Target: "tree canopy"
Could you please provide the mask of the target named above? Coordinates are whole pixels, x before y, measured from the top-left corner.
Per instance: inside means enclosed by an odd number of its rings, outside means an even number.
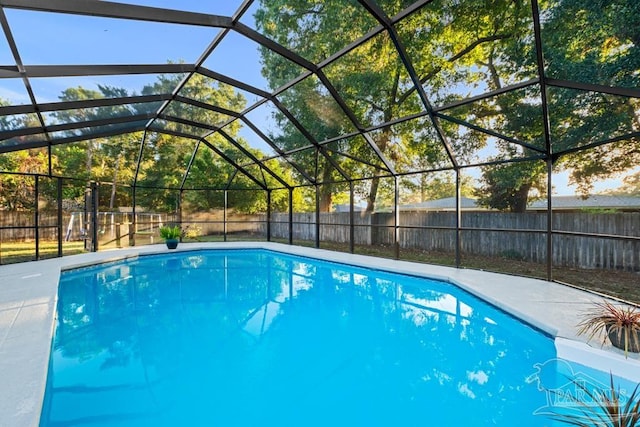
[[[175,211],[180,198],[185,209],[206,210],[222,206],[225,190],[241,190],[247,197],[232,198],[237,208],[247,212],[262,212],[266,205],[265,189],[295,188],[295,210],[315,210],[314,189],[319,192],[320,211],[330,211],[335,203],[346,203],[351,185],[370,211],[393,204],[397,184],[400,202],[454,196],[456,182],[463,183],[462,194],[476,197],[482,206],[521,213],[533,199],[547,196],[547,162],[551,162],[554,172],[569,171],[571,183],[586,195],[596,181],[629,173],[640,161],[640,104],[635,90],[640,86],[640,4],[633,0],[592,1],[574,0],[471,0],[459,1],[436,0],[419,4],[402,0],[357,1],[353,0],[258,0],[252,10],[256,31],[234,24],[230,30],[259,43],[261,70],[271,94],[205,68],[207,53],[197,65],[169,62],[177,71],[158,74],[137,93],[117,85],[99,85],[94,90],[76,85],[61,91],[58,102],[88,107],[59,109],[0,115],[2,133],[1,171],[71,177],[80,184],[65,187],[65,197],[82,198],[86,181],[103,182],[100,205],[108,209],[133,205],[132,186],[136,187],[136,204],[158,211]],[[0,177],[4,207],[29,208],[23,200],[31,181],[8,175]],[[272,157],[242,137],[248,126],[276,153]],[[272,191],[271,198],[275,210],[288,208],[288,191]],[[269,110],[268,124],[249,122],[251,111]],[[262,100],[251,106],[241,91],[248,91]],[[129,99],[131,101],[81,104],[86,101]],[[35,141],[38,148],[10,151]]]
[[[375,209],[379,176],[389,175],[384,163],[375,154],[372,143],[396,170],[428,171],[454,166],[442,143],[448,144],[454,161],[461,165],[530,159],[482,169],[476,193],[480,203],[500,210],[523,211],[531,199],[544,196],[546,190],[544,158],[547,151],[540,86],[533,85],[444,110],[435,120],[416,120],[384,125],[400,118],[422,113],[430,106],[445,106],[476,94],[500,89],[538,78],[531,3],[524,1],[473,1],[457,2],[433,1],[397,24],[393,32],[381,31],[362,44],[320,69],[333,87],[328,88],[322,78],[308,78],[278,96],[321,143],[355,128],[372,128],[370,139],[344,141],[358,159],[334,157],[317,171],[324,181],[337,180],[335,163],[352,177],[370,179],[366,196],[369,210]],[[591,2],[562,0],[541,2],[542,38],[549,77],[612,86],[638,87],[638,75],[638,6],[629,1]],[[572,179],[584,193],[589,191],[594,181],[620,172],[637,163],[638,145],[635,136],[576,154],[571,149],[638,131],[638,100],[588,91],[549,87],[548,92],[550,135],[555,170],[570,169]],[[320,62],[374,29],[376,24],[358,1],[318,2],[299,0],[262,2],[256,16],[257,27],[270,37],[311,61]],[[263,73],[274,89],[294,77],[298,70],[291,62],[263,47]],[[274,115],[283,133],[277,137],[285,150],[310,144],[279,111]],[[421,85],[417,91],[408,73],[407,59]],[[402,9],[401,3],[380,2],[385,11]],[[303,164],[316,161],[314,156],[298,154],[296,158]],[[352,110],[354,118],[340,108],[336,95]],[[323,210],[330,209],[330,194],[324,194]],[[397,52],[394,37],[403,44],[407,52]]]

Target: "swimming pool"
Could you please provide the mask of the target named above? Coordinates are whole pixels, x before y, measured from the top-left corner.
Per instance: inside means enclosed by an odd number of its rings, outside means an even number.
[[[535,379],[540,367],[556,357],[552,338],[447,283],[259,250],[205,251],[153,256],[64,272],[60,282],[57,320],[40,426],[66,425],[143,426],[208,425],[397,425],[401,423],[457,425],[506,425],[514,422],[527,426],[551,425],[546,417],[535,414],[548,405],[548,394],[539,391]]]

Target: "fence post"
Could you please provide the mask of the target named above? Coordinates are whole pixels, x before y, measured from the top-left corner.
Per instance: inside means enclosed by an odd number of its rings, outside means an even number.
[[[90,187],[90,199],[92,219],[91,220],[91,225],[92,251],[97,253],[98,249],[98,215],[99,211],[98,206],[98,184],[95,182],[91,182]]]
[[[349,245],[350,253],[355,253],[355,228],[354,221],[355,223],[354,204],[354,185],[351,180],[349,183],[349,241],[350,239]]]
[[[294,188],[290,188],[289,191],[289,237],[288,235],[289,244],[292,245],[293,243],[293,194]]]
[[[134,247],[135,245],[135,234],[137,225],[136,210],[136,187],[135,184],[132,188],[132,219],[129,225],[129,246]]]
[[[62,258],[63,254],[63,240],[62,235],[63,231],[63,205],[62,201],[63,195],[63,191],[62,178],[58,177],[57,180],[57,213],[58,241],[58,252],[57,256]]]
[[[181,229],[183,220],[182,215],[182,206],[183,196],[183,192],[182,188],[179,192],[177,202],[177,219],[178,225]],[[179,238],[179,241],[182,242],[182,233]]]
[[[226,242],[227,240],[227,218],[228,198],[228,191],[224,189],[224,197],[223,218],[223,241]]]
[[[39,183],[39,176],[37,175],[35,176],[34,195],[35,199],[34,220],[35,227],[34,231],[35,235],[35,260],[40,260],[39,248],[40,244],[39,239]]]
[[[458,168],[455,170],[456,176],[456,207],[455,230],[455,264],[458,269],[461,265],[461,225],[462,221],[461,214],[461,172]]]
[[[319,185],[316,184],[315,187],[316,190],[315,195],[316,202],[315,215],[315,248],[320,248],[320,198]]]
[[[399,227],[400,218],[399,209],[399,185],[397,176],[394,176],[394,258],[398,260],[400,256]]]
[[[266,225],[266,238],[269,243],[271,240],[271,190],[267,190],[266,195],[267,210],[266,215],[267,224]]]
[[[553,278],[553,234],[552,236],[553,226],[552,193],[552,183],[553,161],[552,157],[549,156],[546,161],[547,165],[547,222],[546,226],[547,230],[546,247],[546,256],[547,280],[552,282]]]
[[[121,242],[121,223],[116,223],[115,230],[116,238],[116,242],[117,248],[121,248],[122,247]]]

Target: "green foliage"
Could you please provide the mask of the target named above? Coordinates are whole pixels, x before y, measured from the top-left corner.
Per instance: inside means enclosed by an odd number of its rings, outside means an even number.
[[[528,34],[520,28],[530,23],[530,9],[520,2],[492,2],[470,1],[453,5],[441,2],[432,7],[426,7],[404,20],[398,31],[421,81],[436,92],[441,103],[452,98],[445,94],[461,84],[497,88],[516,79],[536,75],[533,49],[523,50]],[[359,124],[369,126],[423,111],[424,107],[388,34],[382,33],[322,69],[354,114]],[[357,2],[335,0],[321,3],[298,0],[263,2],[256,16],[257,27],[271,37],[307,58],[320,61],[370,30],[376,24]],[[431,124],[424,121],[414,120],[397,125],[385,127],[370,134],[377,147],[398,170],[427,170],[451,165]],[[320,141],[350,130],[355,127],[337,106],[322,83],[317,79],[309,78],[283,93],[282,99],[297,119]],[[370,177],[366,197],[369,211],[374,209],[379,190],[385,189],[379,182],[381,162],[362,138],[345,141],[342,151],[351,153],[355,158],[332,157],[351,178]],[[266,48],[263,52],[263,73],[274,89],[298,73],[296,67]],[[276,114],[275,118],[284,134],[274,136],[284,150],[300,147],[298,131],[283,116]],[[334,174],[326,169],[330,163],[318,164],[315,157],[301,154],[291,156],[309,171],[320,165],[316,178],[323,182],[335,180]],[[470,138],[468,133],[454,142],[458,156],[468,156],[486,144],[486,138]],[[495,122],[499,106],[494,104],[483,116]],[[336,191],[330,186],[322,186],[329,202],[324,204],[324,211],[330,208],[330,196]],[[385,10],[395,10],[402,6],[396,2],[385,2]],[[521,113],[511,121],[526,120],[526,113]],[[371,169],[370,164],[378,165],[378,169]],[[521,127],[521,123],[514,123],[512,127]]]
[[[138,176],[135,175],[143,134],[138,132],[54,146],[52,150],[52,168],[55,175],[76,177],[86,182],[93,181],[102,182],[99,204],[101,210],[112,210],[119,206],[131,206],[133,202],[130,185],[138,182],[136,205],[148,211],[163,212],[174,212],[178,205],[179,187],[186,177],[185,188],[208,188],[255,189],[259,186],[242,173],[237,173],[235,167],[219,156],[204,144],[199,144],[189,176],[185,177],[185,172],[196,147],[195,141],[164,134],[149,133],[145,142]],[[236,111],[244,110],[246,100],[230,86],[197,74],[184,88],[181,95]],[[57,111],[54,116],[59,122],[78,122],[104,119],[148,113],[157,110],[159,103],[147,103]],[[47,150],[29,150],[0,155],[0,170],[47,174]],[[12,209],[27,209],[32,203],[33,186],[32,181],[13,175],[0,177],[3,205]],[[175,101],[167,110],[166,114],[204,124],[221,124],[229,119],[226,115]],[[97,91],[80,87],[68,88],[61,93],[60,101],[69,101],[108,98],[136,95],[118,87],[99,86]],[[223,207],[222,191],[205,190],[194,192],[185,190],[183,202],[197,210],[207,210]],[[142,89],[142,94],[171,93],[180,76],[159,76],[156,82]],[[240,164],[245,163],[242,152],[221,136],[217,135],[207,140]],[[265,208],[264,193],[247,192],[252,196],[236,206],[237,210],[248,213],[261,211]],[[208,130],[167,121],[158,121],[158,125],[172,131],[188,133],[196,136],[205,134]],[[240,126],[237,122],[225,127],[225,131],[241,145],[259,159],[264,155],[253,149],[237,134]],[[64,188],[64,198],[81,199],[85,190],[82,186]],[[25,124],[10,122],[3,117],[5,127],[17,128]],[[271,162],[270,167],[285,176],[278,163]],[[269,185],[274,185],[273,178],[266,173]],[[96,130],[81,129],[88,136]],[[75,130],[61,136],[74,136]],[[260,177],[261,171],[257,169],[252,171]],[[282,204],[281,197],[276,203]]]
[[[307,58],[319,61],[336,52],[374,27],[376,23],[357,2],[335,0],[319,3],[299,1],[286,1],[263,2],[255,16],[258,27],[271,37]],[[406,75],[401,77],[402,64],[387,36],[383,34],[327,67],[324,72],[352,109],[360,123],[369,124],[374,121],[381,122],[419,109],[414,97],[401,100],[400,80],[406,86]],[[333,182],[344,180],[344,176],[335,168],[336,163],[350,178],[372,178],[368,196],[375,202],[379,176],[383,174],[380,160],[362,137],[333,142],[328,149],[319,153],[314,150],[295,153],[290,157],[314,178],[322,183],[321,210],[330,211],[334,195],[341,191]],[[297,119],[319,142],[355,130],[354,125],[334,100],[320,79],[314,77],[306,79],[282,94],[282,101]],[[273,89],[299,73],[298,68],[269,50],[263,49],[263,73]],[[271,136],[284,151],[309,145],[287,118],[278,113],[274,117],[283,134]],[[391,132],[387,129],[375,137],[378,146],[384,153],[390,145]],[[343,156],[339,153],[349,153],[352,157]],[[292,39],[289,34],[300,35]]]
[[[625,173],[640,164],[640,101],[635,98],[553,86],[547,87],[551,147],[546,145],[539,85],[534,85],[440,111],[438,132],[428,116],[386,125],[390,121],[425,112],[425,107],[391,36],[397,36],[430,103],[437,107],[471,96],[538,78],[530,1],[476,0],[455,1],[433,0],[396,23],[394,33],[381,31],[342,57],[321,65],[322,76],[312,75],[277,95],[277,100],[288,109],[299,124],[313,137],[313,142],[285,115],[276,111],[270,137],[281,150],[296,150],[284,160],[271,160],[264,164],[288,183],[320,184],[320,206],[323,212],[344,201],[346,177],[356,179],[356,194],[368,202],[368,211],[391,203],[394,190],[385,161],[401,174],[402,187],[416,194],[402,195],[404,202],[452,196],[452,181],[443,181],[438,172],[453,168],[450,153],[461,166],[515,160],[530,160],[484,168],[476,194],[463,182],[462,195],[476,195],[484,207],[521,213],[532,199],[546,195],[544,151],[553,150],[555,171],[570,170],[570,182],[586,195],[597,180]],[[0,156],[0,170],[57,174],[102,182],[100,209],[133,205],[130,186],[138,184],[137,205],[148,210],[170,212],[177,208],[180,188],[184,182],[183,204],[200,211],[219,209],[223,203],[222,189],[240,190],[250,197],[234,202],[234,208],[245,213],[264,210],[265,198],[259,187],[282,188],[262,165],[246,159],[245,150],[260,160],[263,156],[239,136],[242,122],[222,113],[174,100],[163,113],[167,116],[196,122],[190,126],[175,120],[155,119],[154,127],[199,137],[210,133],[210,126],[228,125],[223,129],[242,149],[217,133],[206,140],[243,167],[261,183],[259,185],[197,140],[150,132],[143,144],[141,132],[103,138],[96,134],[140,123],[118,124],[56,132],[56,137],[85,136],[87,141],[53,146],[50,166],[44,149]],[[629,0],[594,1],[574,0],[540,0],[546,77],[613,87],[638,88],[640,82],[640,2]],[[380,25],[357,0],[261,0],[255,15],[257,30],[311,62],[321,63]],[[196,72],[178,95],[237,112],[245,110],[247,100],[230,86]],[[132,116],[156,111],[162,103],[143,103],[57,111],[51,117],[61,124]],[[299,76],[304,69],[273,51],[262,47],[262,72],[273,90]],[[0,176],[0,207],[28,210],[32,183],[8,176]],[[62,102],[137,95],[122,88],[103,85],[94,90],[79,86],[65,89],[59,97]],[[36,115],[0,116],[0,130],[41,127]],[[140,94],[171,93],[183,76],[162,74]],[[307,188],[294,193],[295,211],[315,209],[315,195]],[[381,0],[378,5],[391,17],[413,3],[409,0]],[[284,191],[271,197],[276,210],[288,209],[288,197]],[[619,194],[640,194],[637,176]],[[331,95],[334,88],[353,114],[350,118]],[[336,138],[365,128],[374,128],[366,137]],[[65,197],[81,198],[83,187],[65,188]],[[475,126],[505,135],[505,140],[478,130]],[[14,145],[29,139],[30,135],[2,142]],[[331,141],[318,150],[314,142]],[[618,140],[604,145],[599,143],[615,136]],[[451,153],[444,149],[440,131]],[[325,75],[333,88],[325,86]],[[184,173],[193,159],[189,175]],[[574,151],[587,145],[590,150]]]
[[[198,237],[202,236],[202,229],[199,225],[195,224],[191,224],[186,226],[182,233],[185,238],[191,239],[198,240]]]
[[[402,178],[401,183],[405,190],[401,194],[401,204],[419,203],[431,200],[435,200],[452,197],[456,196],[456,187],[455,176],[451,173],[431,173],[429,174],[421,174]],[[470,197],[474,195],[474,180],[468,175],[462,175],[461,180],[461,197]]]
[[[35,178],[23,175],[3,174],[0,177],[0,208],[11,210],[29,210],[35,207],[34,201],[35,189]],[[47,173],[48,161],[46,150],[33,149],[13,152],[0,155],[0,171],[9,171],[23,173],[38,173],[43,174]]]
[[[443,104],[466,97],[472,88],[495,89],[537,77],[530,4],[526,2],[469,0],[464,2],[435,1],[404,19],[396,28],[416,71],[432,102]],[[637,87],[639,75],[638,34],[638,3],[622,0],[586,3],[580,0],[554,0],[541,3],[544,18],[543,37],[549,75],[555,78],[582,81],[610,86]],[[382,33],[322,69],[362,125],[371,126],[423,110],[411,81],[387,34]],[[321,61],[371,29],[375,24],[357,2],[345,1],[262,1],[256,16],[257,27],[272,38],[312,61]],[[639,130],[638,100],[575,90],[551,88],[549,92],[553,148],[555,152]],[[540,88],[532,87],[503,94],[448,111],[453,116],[545,150]],[[370,134],[376,144],[398,170],[427,170],[451,165],[429,123],[414,120],[386,127]],[[497,169],[485,168],[480,196],[484,205],[497,209],[521,212],[532,199],[543,196],[545,167],[515,164]],[[318,79],[309,78],[283,93],[281,98],[301,124],[320,140],[348,131],[353,125],[331,99],[328,91]],[[561,158],[555,165],[558,170],[570,168],[573,182],[586,194],[595,180],[619,173],[638,163],[639,145],[635,137]],[[539,156],[539,152],[442,120],[440,124],[460,164],[477,162],[479,153],[492,141],[497,151],[485,161],[498,161]],[[372,210],[380,187],[377,177],[383,174],[379,169],[373,172],[364,165],[375,161],[363,140],[344,141],[343,150],[355,155],[356,159],[333,158],[351,177],[371,177],[366,197]],[[274,89],[299,74],[299,68],[270,50],[263,49],[263,73]],[[273,136],[284,150],[309,144],[283,115],[276,114],[275,118],[283,134]],[[324,182],[335,179],[334,172],[323,170],[329,163],[320,164],[311,154],[299,152],[291,157],[309,171],[319,170],[314,177]],[[386,1],[380,3],[385,11],[400,11],[406,2]],[[325,209],[329,209],[334,188],[325,185]]]
[[[176,225],[174,226],[164,226],[159,228],[159,234],[162,239],[169,240],[179,239],[182,235],[182,231],[180,227],[181,226]]]
[[[623,184],[621,187],[607,191],[606,194],[609,194],[625,196],[640,196],[640,172],[636,172],[623,178]]]
[[[625,0],[600,1],[586,2],[578,0],[554,0],[545,2],[548,16],[543,37],[546,59],[549,65],[548,73],[549,77],[616,87],[639,87],[640,80],[640,2]],[[609,138],[627,135],[640,130],[640,118],[637,113],[640,106],[638,99],[567,89],[555,89],[550,92],[549,108],[555,151],[598,142]],[[593,181],[618,174],[640,163],[640,144],[637,137],[628,137],[607,145],[576,153],[562,159],[571,172],[571,182],[576,184],[584,194],[592,190]]]
[[[530,194],[533,190],[537,190],[538,196],[542,197],[546,194],[545,165],[542,161],[534,162],[502,163],[483,169],[483,180],[482,184],[475,193],[479,205],[510,212],[525,212],[527,205],[527,201],[531,200]]]

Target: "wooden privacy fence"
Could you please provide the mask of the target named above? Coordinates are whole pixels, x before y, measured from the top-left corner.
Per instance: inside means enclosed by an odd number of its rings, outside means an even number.
[[[225,231],[225,216],[223,210],[213,210],[206,212],[184,212],[182,218],[182,223],[183,229],[191,230],[198,235],[206,236],[209,235],[222,235]],[[251,235],[264,234],[266,229],[264,222],[266,219],[266,215],[253,215],[236,213],[231,211],[226,215],[226,234],[247,234]]]
[[[0,227],[4,227],[0,232],[0,240],[8,242],[30,241],[35,239],[35,213],[29,212],[0,212]],[[111,212],[99,212],[97,221],[98,237],[101,242],[110,241],[118,237],[124,238],[134,229],[132,222],[133,217],[131,213]],[[62,212],[62,240],[80,240],[84,238],[87,232],[82,212]],[[141,235],[157,234],[158,227],[175,221],[175,215],[151,213],[136,213],[136,224],[135,231]],[[57,240],[58,233],[57,224],[57,211],[40,211],[39,216],[39,239],[52,241]]]
[[[618,269],[630,271],[640,271],[640,213],[616,213],[598,214],[574,213],[553,213],[553,265],[560,266],[593,269]],[[465,253],[502,257],[544,263],[547,255],[546,213],[467,212],[461,215],[461,250]],[[407,211],[399,214],[399,244],[401,248],[435,251],[454,252],[456,243],[456,212],[415,212]],[[359,245],[394,245],[394,215],[390,213],[357,214],[355,215],[354,242]],[[341,243],[349,243],[349,213],[325,213],[320,215],[320,240]],[[315,240],[315,213],[293,214],[293,239]],[[288,214],[272,214],[271,236],[277,238],[287,238],[289,233]],[[597,234],[602,236],[576,236],[571,233]],[[639,240],[623,240],[621,236],[639,237]]]
[[[560,266],[593,269],[616,269],[640,272],[640,213],[560,213],[553,214],[553,265]],[[461,250],[465,253],[502,257],[542,263],[546,261],[546,213],[463,212],[461,216]],[[401,248],[433,251],[454,252],[456,243],[456,213],[452,212],[405,211],[399,214],[399,244]],[[354,217],[354,244],[359,245],[394,245],[394,215],[390,213],[356,213]],[[350,213],[320,213],[320,241],[350,243]],[[245,233],[266,236],[266,216],[228,213],[226,233]],[[220,211],[183,215],[183,225],[198,226],[201,235],[221,234],[224,229],[224,214]],[[293,215],[292,233],[295,240],[315,241],[316,236],[315,213],[297,213]],[[34,223],[33,214],[18,212],[0,212],[0,226],[32,227]],[[289,239],[289,213],[274,213],[271,217],[271,237]],[[34,240],[33,228],[0,230],[0,241]],[[56,224],[56,215],[40,212],[40,226],[52,226]],[[57,228],[41,228],[40,239],[56,240]],[[113,227],[109,221],[103,223],[105,237],[113,238]],[[63,234],[71,216],[66,212],[63,216]],[[176,219],[170,216],[163,216],[162,221],[166,223]],[[138,232],[145,232],[144,221],[140,221]],[[600,236],[579,236],[571,233],[596,234]],[[120,231],[123,237],[128,234],[129,228]],[[622,236],[639,238],[634,240],[621,239]],[[147,234],[156,230],[146,230]]]

